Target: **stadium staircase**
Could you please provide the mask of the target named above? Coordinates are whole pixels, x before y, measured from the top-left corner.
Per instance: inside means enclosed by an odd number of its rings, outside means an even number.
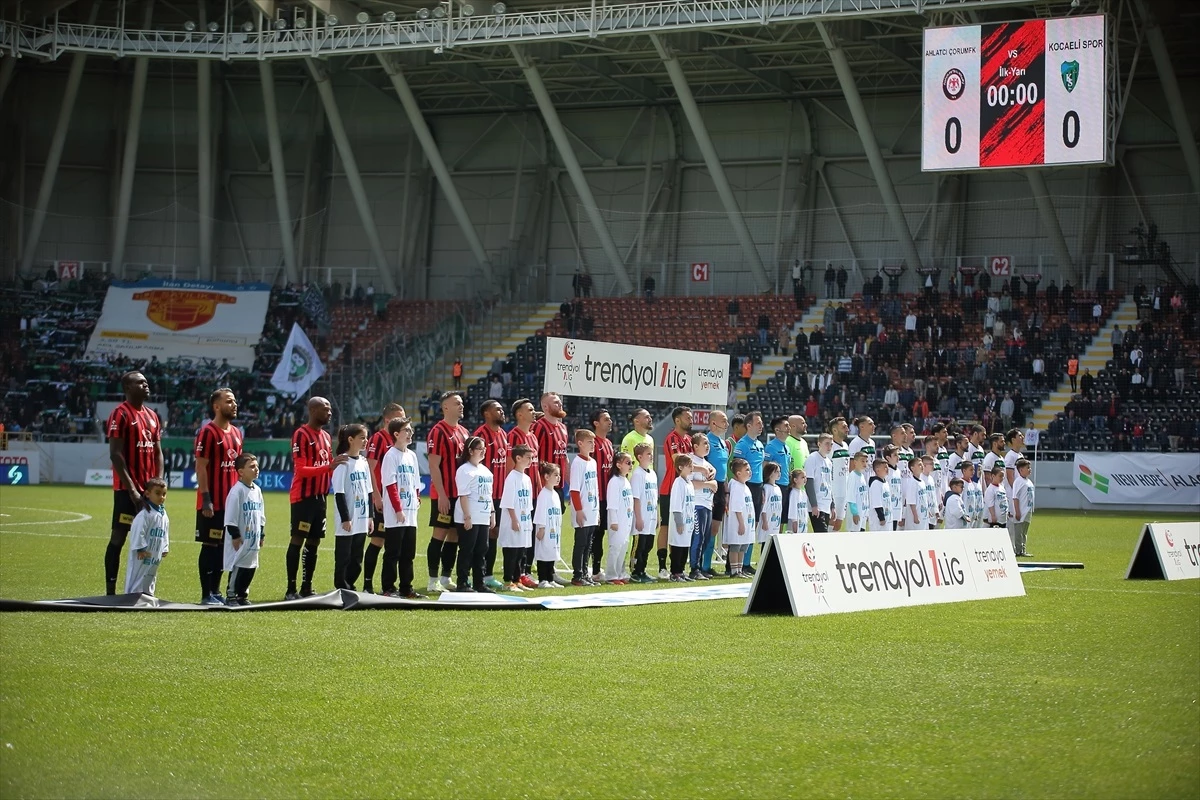
[[[1131,296],[1126,296],[1093,338],[1088,348],[1080,356],[1079,377],[1089,368],[1095,377],[1106,367],[1112,357],[1111,336],[1114,326],[1121,325],[1124,331],[1136,327],[1138,320],[1137,307]],[[1064,372],[1060,383],[1057,387],[1034,413],[1030,427],[1045,432],[1058,413],[1063,412],[1073,396],[1069,381]]]
[[[494,360],[498,358],[503,361],[531,336],[537,333],[558,311],[559,303],[534,304],[524,303],[506,303],[498,306],[492,315],[471,327],[468,351],[461,353],[446,352],[427,372],[424,380],[413,393],[402,401],[407,412],[414,416],[421,399],[428,396],[436,389],[444,391],[453,387],[451,370],[455,358],[461,356],[463,360],[463,372],[462,385],[464,390],[487,375]]]

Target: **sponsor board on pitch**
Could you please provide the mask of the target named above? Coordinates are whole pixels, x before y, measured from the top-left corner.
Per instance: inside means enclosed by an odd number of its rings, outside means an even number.
[[[1135,547],[1125,579],[1162,579],[1169,580],[1200,579],[1200,522],[1179,522],[1169,523],[1153,522],[1145,525]]]
[[[1073,480],[1075,486],[1089,502],[1099,504],[1190,505],[1200,507],[1200,456],[1193,454],[1132,453],[1075,453]]]
[[[886,533],[774,534],[753,583],[744,613],[785,613],[803,616],[1019,596],[1026,594],[1007,531],[991,529],[943,530]]]
[[[35,484],[40,483],[40,451],[23,451],[18,453],[12,452],[0,456],[0,485],[9,485],[13,486]]]
[[[727,401],[730,361],[728,355],[548,337],[546,347],[545,391],[559,394],[725,407]]]

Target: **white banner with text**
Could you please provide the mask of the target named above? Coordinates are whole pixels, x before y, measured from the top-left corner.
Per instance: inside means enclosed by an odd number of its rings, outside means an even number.
[[[87,355],[121,355],[136,359],[148,359],[154,355],[162,362],[173,358],[208,359],[218,363],[226,359],[231,366],[252,369],[254,364],[254,349],[261,337],[270,298],[270,287],[266,284],[235,284],[164,280],[144,280],[135,283],[115,282],[108,289],[100,318],[89,341]]]
[[[1169,580],[1200,579],[1200,522],[1153,522],[1145,525],[1137,543],[1126,575],[1127,579],[1160,579]]]
[[[727,404],[730,361],[728,355],[618,344],[585,340],[548,337],[546,343],[545,391],[565,395],[723,407]]]
[[[1200,507],[1200,454],[1128,453],[1086,453],[1075,453],[1073,483],[1088,501],[1094,503],[1152,505],[1192,505]]]
[[[986,528],[881,533],[774,534],[751,589],[745,613],[782,613],[803,616],[1019,596],[1026,594],[1007,530]]]

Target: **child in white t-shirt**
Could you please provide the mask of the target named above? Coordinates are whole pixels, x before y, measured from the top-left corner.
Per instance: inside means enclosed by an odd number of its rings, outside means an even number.
[[[169,519],[165,510],[165,501],[167,493],[167,484],[162,478],[151,478],[145,482],[143,494],[143,507],[133,519],[129,534],[129,549],[126,572],[125,594],[154,594],[157,572],[162,560],[169,551]]]
[[[1030,477],[1032,463],[1024,458],[1019,458],[1015,465],[1017,477],[1013,484],[1012,511],[1012,519],[1010,529],[1015,555],[1021,557],[1026,557],[1030,555],[1026,550],[1028,532],[1035,506],[1035,487]]]
[[[963,478],[964,486],[962,496],[963,506],[971,523],[966,527],[979,528],[984,525],[983,512],[984,499],[983,494],[983,489],[980,484],[974,481],[974,463],[964,460],[959,463],[959,475]]]
[[[834,444],[832,436],[826,432],[818,436],[817,449],[809,455],[804,467],[807,478],[807,488],[813,532],[828,532],[833,508],[833,469],[830,457]]]
[[[595,445],[595,433],[586,429],[578,429],[575,433],[577,453],[571,464],[569,487],[574,533],[574,542],[572,556],[573,586],[596,586],[589,576],[590,553],[592,540],[599,523],[599,498],[597,464],[592,456]]]
[[[793,469],[790,476],[789,508],[788,519],[786,529],[787,533],[807,533],[809,529],[809,505],[806,487],[807,477],[804,469]]]
[[[668,541],[670,561],[670,580],[674,582],[690,582],[691,578],[684,572],[690,550],[695,522],[695,490],[689,478],[693,467],[690,455],[681,453],[674,456],[672,462],[676,475],[670,494],[670,512],[668,528]]]
[[[904,528],[904,519],[906,511],[903,487],[906,468],[902,469],[900,458],[900,450],[896,445],[890,444],[883,449],[884,459],[888,466],[887,481],[891,504],[891,530],[898,530]]]
[[[949,481],[944,503],[945,527],[948,530],[966,529],[972,526],[972,518],[966,509],[963,497],[964,489],[964,479],[957,477],[953,477]]]
[[[503,554],[505,590],[512,592],[529,591],[518,582],[527,569],[524,563],[525,554],[531,543],[533,502],[531,480],[525,472],[532,462],[532,451],[527,445],[519,444],[513,447],[510,453],[514,466],[507,474],[500,504],[500,515],[497,544]]]
[[[845,530],[849,532],[858,532],[867,528],[867,518],[871,512],[869,497],[869,491],[865,471],[868,455],[867,451],[859,450],[850,458],[850,471],[847,476],[847,498],[849,506],[849,513]]]
[[[717,480],[707,477],[711,474],[712,467],[706,459],[711,449],[711,444],[706,433],[700,432],[692,435],[691,441],[693,450],[691,458],[694,468],[689,477],[696,494],[696,527],[689,555],[690,569],[689,577],[695,580],[707,580],[711,577],[702,568],[702,559],[705,552],[711,550],[713,505],[717,487]]]
[[[922,481],[923,462],[919,459],[915,458],[909,462],[909,469],[903,480],[903,498],[904,506],[903,529],[908,531],[928,529],[927,510],[925,499],[925,485]]]
[[[728,552],[726,562],[730,569],[732,577],[743,577],[742,567],[746,550],[753,543],[755,520],[753,498],[746,483],[750,475],[750,464],[744,459],[735,457],[730,461],[729,468],[732,477],[729,484],[727,513],[722,531],[723,540]]]
[[[472,436],[466,440],[461,463],[456,472],[455,481],[458,497],[454,507],[454,520],[458,527],[459,543],[456,592],[495,593],[484,584],[483,574],[490,529],[494,527],[495,509],[493,501],[493,477],[488,465],[483,463],[486,456],[486,444],[481,437]]]
[[[891,469],[885,457],[878,457],[872,465],[873,474],[868,481],[868,491],[867,530],[873,532],[893,531],[891,487],[889,480]]]
[[[625,570],[625,557],[633,527],[634,516],[632,488],[629,477],[632,467],[632,458],[627,452],[619,452],[615,455],[607,489],[607,500],[608,546],[605,554],[607,583],[621,585],[628,583],[629,577]]]
[[[335,501],[335,550],[333,583],[336,589],[355,590],[354,584],[361,572],[366,539],[372,528],[371,509],[372,484],[369,464],[363,454],[367,444],[367,428],[363,425],[355,423],[342,426],[338,432],[337,455],[346,454],[349,460],[335,467],[331,480],[331,488]]]
[[[230,573],[227,605],[250,606],[248,595],[249,587],[258,566],[260,552],[265,536],[265,506],[261,490],[254,482],[259,476],[259,467],[257,459],[253,454],[243,453],[235,459],[234,464],[239,479],[231,488],[225,503],[225,560],[224,569]]]
[[[761,511],[759,515],[756,538],[762,551],[769,540],[772,533],[779,533],[782,517],[782,494],[777,483],[780,470],[779,463],[772,461],[765,461],[763,467],[763,498]]]
[[[923,495],[926,505],[925,515],[928,529],[935,529],[941,516],[941,504],[942,500],[938,495],[938,476],[935,471],[936,465],[936,459],[926,454],[920,459],[923,465],[921,479],[923,486]]]
[[[648,557],[655,544],[658,524],[658,478],[653,468],[653,447],[646,443],[640,443],[634,446],[634,456],[638,465],[633,471],[630,479],[634,518],[633,533],[636,540],[631,583],[653,583],[657,580],[646,574]]]
[[[367,549],[365,573],[367,577],[374,573],[374,561],[381,547],[383,551],[383,566],[381,574],[381,587],[384,594],[409,599],[423,599],[425,595],[415,590],[413,584],[414,574],[413,563],[415,555],[421,484],[417,455],[409,448],[414,437],[410,420],[398,418],[390,421],[387,428],[394,442],[383,455],[380,464],[380,484],[382,497],[384,530],[382,537],[376,535]],[[364,591],[371,591],[371,585],[364,579]],[[398,577],[400,590],[393,591]]]
[[[1004,486],[1005,471],[1002,464],[995,464],[985,476],[988,482],[984,495],[984,507],[988,525],[993,528],[1007,528],[1009,507],[1008,498]]]
[[[555,566],[561,555],[562,499],[556,490],[562,477],[559,467],[551,461],[542,461],[538,467],[543,486],[537,498],[534,519],[536,530],[534,557],[537,564],[539,588],[557,588],[567,584],[556,575]]]

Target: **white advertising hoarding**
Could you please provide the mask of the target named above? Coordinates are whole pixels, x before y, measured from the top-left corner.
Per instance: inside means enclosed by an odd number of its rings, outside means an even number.
[[[752,586],[745,613],[788,613],[803,616],[1019,596],[1026,594],[1007,530],[987,528],[978,529],[877,533],[774,534]]]
[[[545,391],[566,395],[725,407],[728,397],[728,382],[730,378],[730,359],[728,355],[627,345],[576,339],[548,337],[546,344]]]
[[[176,358],[227,360],[231,366],[251,369],[254,363],[254,349],[261,337],[270,298],[270,287],[266,284],[235,284],[161,280],[145,280],[134,283],[115,282],[108,289],[100,318],[90,338],[87,355],[121,355],[136,359],[147,359],[156,355],[160,361]]]
[[[1126,576],[1127,579],[1162,579],[1169,580],[1200,579],[1200,521],[1167,523],[1155,522],[1146,524],[1135,547]]]
[[[1073,483],[1089,502],[1099,504],[1175,505],[1191,505],[1200,508],[1200,454],[1126,453],[1087,453],[1075,453]]]

